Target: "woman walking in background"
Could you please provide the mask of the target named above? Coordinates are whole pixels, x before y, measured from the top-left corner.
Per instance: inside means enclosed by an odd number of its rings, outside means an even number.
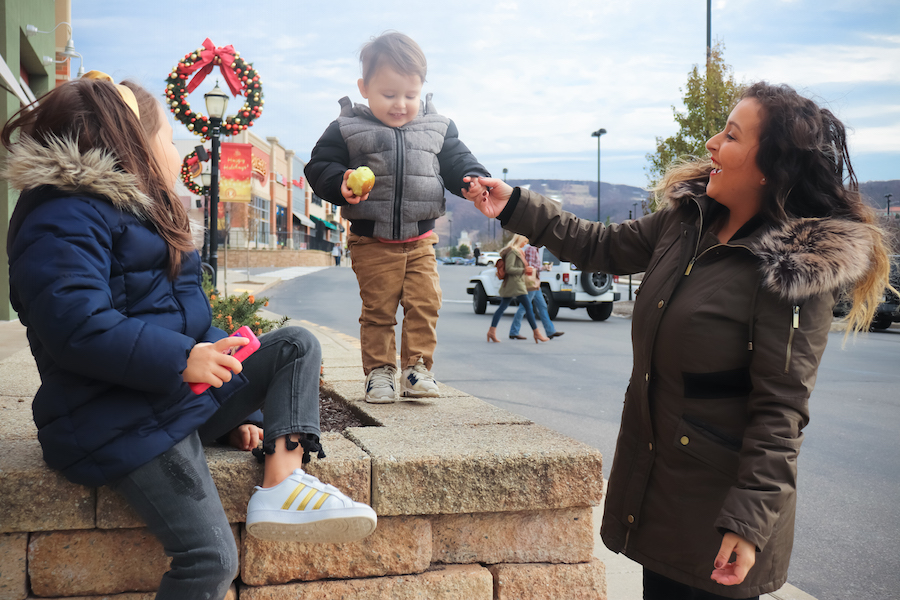
[[[530,301],[527,294],[526,277],[533,274],[533,268],[527,264],[521,250],[528,241],[527,237],[517,234],[500,252],[501,258],[504,262],[505,277],[499,291],[501,302],[492,319],[492,323],[487,334],[488,342],[500,342],[496,335],[496,328],[505,310],[515,298],[525,309],[526,317],[533,330],[535,342],[546,342],[550,339],[542,334],[538,328]]]
[[[848,324],[855,331],[867,330],[888,281],[889,264],[885,241],[872,210],[863,203],[849,158],[844,125],[833,114],[786,87],[758,83],[749,87],[730,115],[724,130],[706,142],[710,158],[673,165],[658,188],[666,206],[640,219],[610,226],[578,219],[551,200],[496,179],[482,178],[464,191],[484,214],[585,269],[621,275],[645,271],[632,322],[634,363],[610,476],[601,532],[605,545],[644,565],[644,600],[750,599],[779,589],[786,581],[794,534],[798,455],[809,416],[808,402],[831,325],[833,304],[846,288],[854,301]]]

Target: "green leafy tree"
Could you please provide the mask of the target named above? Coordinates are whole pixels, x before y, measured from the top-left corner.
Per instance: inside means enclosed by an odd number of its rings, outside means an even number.
[[[656,137],[657,151],[645,155],[650,165],[646,167],[650,187],[655,186],[671,163],[680,158],[706,156],[705,144],[712,136],[724,129],[729,112],[739,100],[745,86],[736,82],[731,67],[724,62],[724,44],[718,42],[712,50],[708,66],[693,65],[685,87],[681,88],[685,110],[681,111],[672,106],[673,116],[680,129],[676,134],[667,138]]]
[[[461,244],[458,248],[458,256],[464,257],[464,258],[469,256],[470,253],[471,255],[471,250],[468,245],[464,244]]]

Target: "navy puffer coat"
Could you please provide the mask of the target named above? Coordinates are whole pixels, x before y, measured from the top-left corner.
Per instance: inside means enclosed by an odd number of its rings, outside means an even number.
[[[181,377],[191,350],[198,341],[220,340],[226,333],[211,326],[210,304],[201,287],[199,256],[195,252],[186,256],[179,276],[172,282],[166,275],[168,248],[146,217],[146,208],[152,200],[140,191],[133,177],[115,169],[115,158],[93,151],[82,156],[71,141],[60,141],[47,148],[25,138],[12,150],[5,177],[22,192],[11,221],[8,245],[10,272],[10,299],[24,326],[43,381],[32,406],[45,461],[73,482],[96,487],[127,473],[162,453],[202,425],[224,400],[247,382],[240,374],[221,388],[195,395]]]

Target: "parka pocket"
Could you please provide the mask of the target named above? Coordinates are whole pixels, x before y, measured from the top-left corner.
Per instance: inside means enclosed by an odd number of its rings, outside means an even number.
[[[702,422],[694,417],[684,415],[678,424],[673,442],[675,447],[707,465],[730,477],[736,477],[739,465],[741,441],[728,434]]]

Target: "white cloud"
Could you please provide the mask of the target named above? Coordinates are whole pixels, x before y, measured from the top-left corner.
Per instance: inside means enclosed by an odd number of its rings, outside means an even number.
[[[539,0],[504,0],[498,3],[464,0],[425,4],[411,0],[383,0],[374,7],[369,0],[346,0],[340,4],[290,0],[255,0],[250,18],[244,2],[224,0],[198,31],[197,22],[178,17],[184,5],[174,0],[157,0],[150,5],[123,4],[115,0],[96,0],[73,4],[74,35],[87,67],[104,70],[119,78],[132,74],[154,91],[177,59],[208,36],[218,45],[232,44],[261,71],[267,106],[253,130],[261,136],[274,135],[305,159],[327,124],[337,115],[341,95],[360,101],[355,83],[359,75],[358,50],[370,37],[388,29],[401,30],[420,42],[430,62],[426,91],[434,93],[435,106],[458,123],[463,139],[479,155],[501,163],[528,165],[532,176],[593,179],[596,175],[596,141],[589,132],[604,126],[610,133],[602,138],[603,163],[612,183],[645,184],[644,155],[654,148],[654,137],[674,134],[671,106],[681,107],[681,91],[692,65],[705,61],[706,3],[674,3],[669,0],[602,2],[583,0],[549,3]],[[740,79],[789,83],[831,108],[852,127],[852,148],[861,152],[896,152],[900,82],[900,13],[881,0],[717,0],[713,5],[713,37],[726,42],[725,58]],[[900,178],[879,166],[884,178]]]

